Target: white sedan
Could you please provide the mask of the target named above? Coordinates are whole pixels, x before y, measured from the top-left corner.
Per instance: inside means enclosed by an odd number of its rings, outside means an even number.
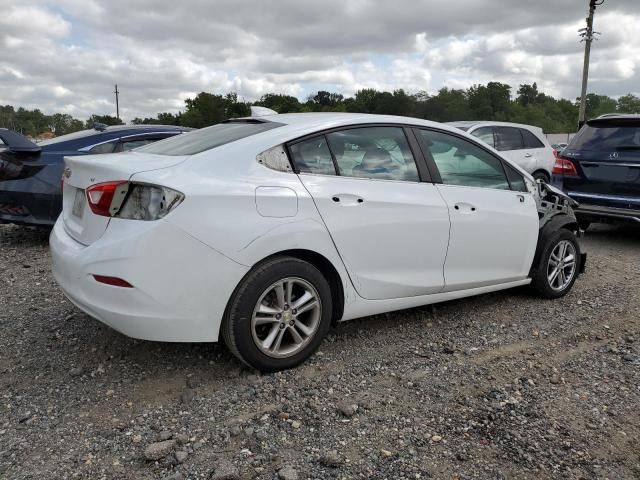
[[[180,342],[215,342],[222,338],[233,353],[250,366],[268,372],[292,367],[310,357],[334,322],[531,284],[544,298],[566,295],[584,266],[586,255],[580,253],[579,229],[568,197],[539,182],[488,146],[456,128],[412,118],[357,114],[312,113],[258,116],[228,121],[118,155],[67,157],[63,180],[63,209],[50,238],[54,276],[68,298],[83,311],[128,336],[150,340]]]

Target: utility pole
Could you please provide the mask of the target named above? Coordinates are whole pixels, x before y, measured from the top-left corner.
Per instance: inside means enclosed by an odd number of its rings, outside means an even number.
[[[579,30],[579,34],[585,43],[581,95],[581,99],[579,113],[579,123],[578,128],[581,128],[584,124],[586,120],[586,103],[588,76],[591,45],[595,35],[600,33],[593,31],[593,20],[596,7],[603,4],[605,0],[589,0],[589,14],[586,20],[588,26]]]
[[[115,89],[114,94],[115,92],[116,106],[116,113],[117,119],[120,119],[119,114],[119,93],[117,84],[115,84]]]

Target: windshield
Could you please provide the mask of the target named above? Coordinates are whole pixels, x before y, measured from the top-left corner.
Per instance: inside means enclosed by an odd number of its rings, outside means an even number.
[[[576,136],[571,142],[568,148],[572,150],[614,151],[617,149],[635,147],[640,148],[640,126],[636,125],[629,125],[625,126],[619,125],[602,125],[596,126],[586,125]]]
[[[164,155],[180,156],[185,155],[192,155],[272,129],[282,125],[274,122],[243,122],[231,122],[219,124],[192,132],[187,133],[165,140],[136,149],[137,152],[141,152]]]

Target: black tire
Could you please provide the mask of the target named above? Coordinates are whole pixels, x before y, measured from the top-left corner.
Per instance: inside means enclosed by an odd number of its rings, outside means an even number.
[[[550,176],[545,172],[540,170],[535,172],[534,172],[532,176],[536,181],[539,180],[543,180],[547,185],[550,181]]]
[[[331,327],[332,307],[332,299],[330,287],[325,277],[316,267],[309,263],[293,257],[275,257],[255,266],[240,283],[230,301],[221,326],[222,338],[232,353],[247,365],[263,372],[272,372],[292,368],[302,363],[314,353]],[[289,357],[275,358],[267,355],[257,346],[253,336],[252,321],[254,310],[264,292],[277,282],[288,277],[295,277],[305,280],[315,288],[321,304],[319,324],[304,348]]]
[[[580,271],[581,251],[576,235],[572,232],[566,229],[560,229],[548,238],[533,272],[531,286],[536,294],[544,298],[551,299],[559,298],[565,295],[571,290]],[[547,271],[549,264],[551,254],[558,244],[563,241],[567,241],[571,243],[575,250],[575,269],[572,277],[569,283],[561,289],[554,289],[550,284]]]

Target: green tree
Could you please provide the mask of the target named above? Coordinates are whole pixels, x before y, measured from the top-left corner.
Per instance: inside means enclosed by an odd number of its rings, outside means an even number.
[[[267,93],[261,97],[259,101],[255,102],[254,105],[269,108],[279,113],[293,113],[301,111],[302,106],[297,98],[290,95],[271,93]]]
[[[89,129],[94,127],[94,125],[98,123],[110,126],[117,125],[124,125],[124,122],[120,119],[116,117],[108,115],[102,115],[92,114],[86,122],[86,128]]]
[[[621,113],[633,113],[640,114],[640,98],[630,93],[620,97],[617,102],[617,111]]]

